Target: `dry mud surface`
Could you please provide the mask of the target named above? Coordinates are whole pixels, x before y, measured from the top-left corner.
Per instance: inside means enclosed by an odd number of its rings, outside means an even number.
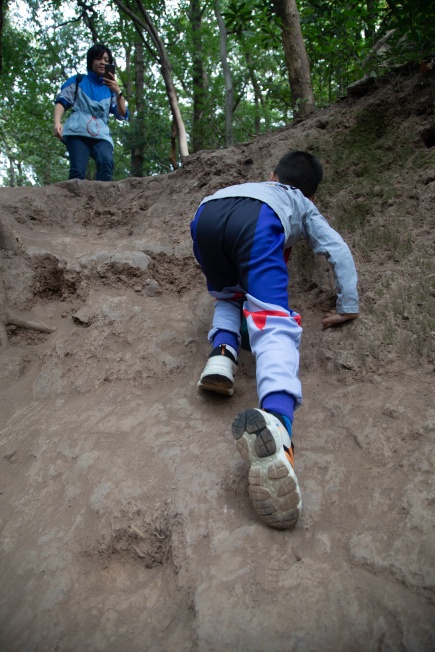
[[[110,183],[66,182],[43,188],[0,189],[0,236],[2,345],[0,351],[0,505],[1,537],[0,648],[6,652],[232,651],[269,652],[430,651],[435,649],[435,463],[434,343],[435,79],[414,70],[401,70],[299,124],[231,149],[196,154],[179,170],[168,175]],[[191,252],[189,223],[202,197],[227,184],[267,178],[275,161],[290,148],[310,149],[324,161],[325,181],[317,199],[318,207],[341,232],[354,253],[360,275],[361,319],[335,330],[321,331],[321,316],[334,304],[334,289],[326,260],[314,260],[303,244],[295,249],[290,265],[292,306],[303,315],[304,332],[300,363],[305,400],[295,419],[296,469],[303,494],[303,510],[295,531],[274,531],[259,523],[248,500],[246,464],[237,454],[231,432],[232,417],[244,408],[256,406],[254,360],[243,351],[233,398],[197,393],[196,383],[210,349],[206,339],[213,306]],[[53,332],[22,327],[29,322]]]

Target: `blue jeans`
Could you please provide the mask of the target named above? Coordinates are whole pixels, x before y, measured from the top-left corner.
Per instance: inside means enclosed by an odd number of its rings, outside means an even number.
[[[113,152],[113,146],[107,140],[78,136],[68,136],[63,138],[70,156],[70,166],[69,179],[85,179],[88,162],[90,156],[95,160],[97,168],[96,180],[101,181],[112,181],[114,165]]]

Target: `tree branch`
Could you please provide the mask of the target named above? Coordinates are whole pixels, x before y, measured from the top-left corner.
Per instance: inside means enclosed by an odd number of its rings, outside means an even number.
[[[144,44],[150,52],[155,60],[161,65],[161,60],[158,54],[152,52],[152,51],[147,44],[141,32],[138,28],[139,27],[146,31],[150,36],[158,51],[158,45],[155,41],[155,39],[148,25],[140,18],[128,7],[119,0],[115,0],[115,2],[119,8],[129,16],[133,21],[136,28],[141,34]]]
[[[58,29],[64,26],[79,22],[83,17],[82,12],[78,17],[58,24],[53,27],[53,29]]]
[[[77,5],[83,9],[82,15],[83,19],[86,26],[90,31],[92,35],[92,39],[94,43],[98,43],[100,40],[98,33],[95,26],[95,20],[98,16],[97,12],[95,11],[93,7],[88,5],[82,0],[77,0]],[[88,11],[90,12],[91,16],[88,15]]]

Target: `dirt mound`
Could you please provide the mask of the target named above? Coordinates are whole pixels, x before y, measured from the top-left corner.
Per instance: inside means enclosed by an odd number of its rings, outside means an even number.
[[[434,452],[434,330],[435,76],[404,68],[298,124],[227,150],[201,152],[189,158],[183,168],[168,175],[110,183],[70,181],[42,188],[0,189],[0,410],[0,493],[2,592],[0,599],[0,641],[4,650],[169,650],[333,651],[402,649],[425,652],[435,647]],[[330,267],[301,244],[294,250],[290,264],[292,306],[303,315],[304,331],[300,365],[305,400],[295,419],[296,466],[304,501],[301,518],[294,532],[272,531],[257,521],[248,498],[246,464],[236,455],[230,421],[239,410],[256,405],[255,366],[251,355],[243,350],[233,398],[199,394],[195,385],[210,349],[206,339],[213,305],[191,251],[189,224],[201,198],[230,183],[267,179],[274,164],[288,149],[307,149],[322,158],[326,177],[316,200],[321,211],[343,235],[354,253],[360,278],[361,318],[338,329],[321,332],[321,315],[333,305],[335,293]]]

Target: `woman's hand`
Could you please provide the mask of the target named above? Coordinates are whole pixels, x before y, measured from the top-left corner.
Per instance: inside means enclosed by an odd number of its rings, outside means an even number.
[[[323,317],[322,322],[323,329],[329,328],[329,327],[338,325],[347,321],[358,318],[358,313],[352,313],[342,314],[338,313],[334,310],[332,310]]]
[[[54,124],[54,130],[53,135],[59,139],[60,140],[62,140],[63,127],[61,123],[59,122]]]
[[[64,106],[60,103],[56,103],[54,110],[54,126],[53,135],[60,140],[62,140],[63,129],[62,125],[61,120],[65,112]]]
[[[126,116],[127,111],[124,97],[122,95],[120,87],[112,73],[106,73],[111,77],[103,77],[103,83],[108,86],[112,93],[116,94],[117,110],[118,114],[122,116]]]

